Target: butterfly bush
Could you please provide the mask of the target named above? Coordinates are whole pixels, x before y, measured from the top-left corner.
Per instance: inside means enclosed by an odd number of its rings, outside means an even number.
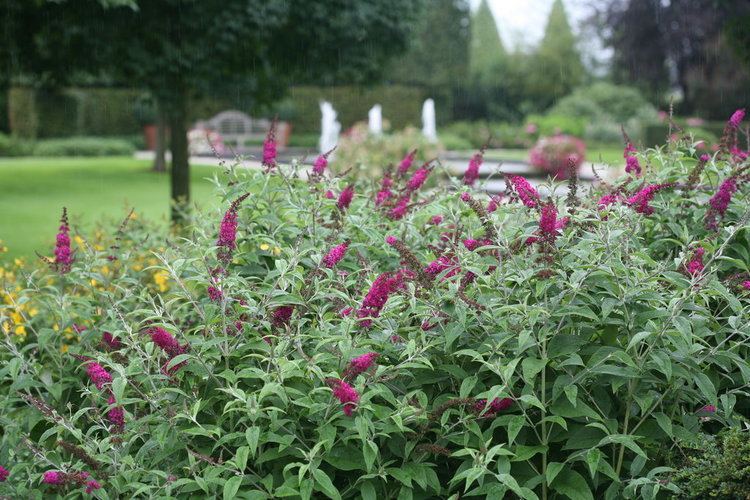
[[[640,149],[641,176],[629,175],[563,196],[551,195],[549,182],[508,175],[505,192],[492,198],[476,183],[447,177],[439,160],[427,165],[431,184],[420,169],[380,166],[384,175],[361,181],[319,167],[312,177],[275,159],[272,170],[229,169],[217,187],[219,209],[194,213],[194,225],[177,239],[145,221],[133,218],[123,229],[101,224],[102,239],[68,231],[76,263],[66,272],[36,261],[2,280],[0,367],[3,464],[0,495],[16,498],[92,495],[103,498],[165,497],[176,498],[652,498],[680,493],[675,481],[687,451],[726,428],[740,428],[750,416],[747,389],[750,384],[750,282],[747,163],[722,146],[710,157],[700,157],[688,136],[657,150]],[[48,253],[55,243],[56,226],[50,227]]]

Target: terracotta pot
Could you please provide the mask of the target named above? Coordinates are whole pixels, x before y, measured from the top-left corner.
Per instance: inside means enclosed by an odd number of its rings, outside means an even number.
[[[277,143],[279,147],[286,147],[289,141],[291,135],[292,129],[292,124],[288,122],[282,122],[277,123],[276,137]]]
[[[154,124],[143,125],[143,134],[144,142],[148,151],[156,151],[157,137],[157,126]]]

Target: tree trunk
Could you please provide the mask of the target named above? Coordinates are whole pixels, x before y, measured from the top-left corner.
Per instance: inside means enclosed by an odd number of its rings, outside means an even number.
[[[170,129],[170,148],[172,157],[171,168],[171,194],[172,206],[171,217],[173,225],[179,225],[184,221],[189,205],[190,196],[188,146],[186,120],[186,99],[178,97],[171,107],[168,118]]]
[[[157,104],[156,119],[156,145],[154,162],[153,167],[153,172],[166,172],[166,162],[165,158],[166,144],[166,126],[164,114],[162,110],[162,106]]]

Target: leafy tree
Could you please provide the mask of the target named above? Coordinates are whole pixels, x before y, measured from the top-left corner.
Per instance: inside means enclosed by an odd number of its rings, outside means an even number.
[[[546,107],[552,104],[555,100],[568,94],[583,81],[585,74],[580,54],[576,46],[576,38],[570,27],[562,0],[555,0],[548,18],[545,34],[535,55],[530,70],[530,76],[528,80],[529,92],[542,107]]]
[[[422,85],[432,89],[450,87],[462,81],[468,70],[469,30],[471,16],[469,2],[465,0],[431,0],[425,6],[409,41],[409,46],[406,52],[392,61],[389,69],[386,73],[390,81],[408,84]]]
[[[506,52],[499,34],[495,18],[486,0],[482,0],[477,11],[472,18],[469,60],[469,71],[472,78],[481,81],[494,80],[497,75],[497,70],[504,61]]]
[[[16,20],[24,22],[17,45],[15,72],[48,76],[51,82],[64,82],[77,71],[102,72],[118,83],[148,89],[155,97],[169,124],[172,157],[171,192],[174,203],[173,220],[179,220],[189,199],[189,172],[187,135],[187,107],[190,98],[203,95],[232,93],[250,96],[254,103],[268,102],[279,96],[290,81],[309,79],[325,82],[344,80],[355,82],[369,81],[378,77],[389,56],[404,49],[421,4],[421,0],[361,0],[314,2],[303,0],[245,0],[228,2],[221,0],[116,0],[40,1],[10,0],[16,10]]]

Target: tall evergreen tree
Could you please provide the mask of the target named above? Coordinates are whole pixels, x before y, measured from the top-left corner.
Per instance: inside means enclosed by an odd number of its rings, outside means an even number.
[[[495,18],[486,0],[481,0],[478,10],[474,15],[471,22],[471,31],[469,61],[469,73],[472,79],[485,83],[489,83],[497,77],[497,71],[504,61],[507,54],[499,34]]]
[[[533,76],[529,80],[530,89],[541,106],[545,107],[552,104],[555,100],[568,94],[583,81],[585,74],[579,51],[576,46],[576,38],[571,29],[562,0],[554,0],[548,20],[544,36],[537,51],[531,68]]]

